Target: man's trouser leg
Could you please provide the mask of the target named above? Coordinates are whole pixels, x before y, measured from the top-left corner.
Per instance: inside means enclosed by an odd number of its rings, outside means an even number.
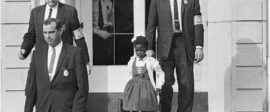
[[[190,61],[188,58],[187,52],[185,46],[185,41],[183,37],[179,37],[181,38],[176,38],[180,40],[176,40],[175,42],[177,47],[175,47],[174,52],[174,57],[176,68],[176,73],[178,85],[178,105],[177,112],[191,112],[192,110],[193,105],[194,89],[194,84],[193,65],[193,61]]]
[[[185,48],[185,42],[183,37],[182,36],[178,36],[173,38],[171,49],[167,60],[163,61],[161,61],[161,65],[163,70],[165,73],[165,83],[162,89],[161,98],[161,108],[162,112],[169,112],[171,111],[173,92],[172,85],[173,85],[175,81],[174,76],[174,68],[176,68],[176,72],[178,84],[178,107],[177,112],[191,112],[192,110],[193,104],[194,88],[193,67],[193,62],[189,61],[187,57],[187,54]]]

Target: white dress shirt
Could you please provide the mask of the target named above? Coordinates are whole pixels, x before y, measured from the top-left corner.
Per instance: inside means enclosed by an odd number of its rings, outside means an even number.
[[[181,8],[182,0],[177,0],[178,10],[178,16],[180,27],[180,29],[178,30],[175,29],[174,16],[174,0],[170,0],[171,11],[172,17],[172,23],[174,30],[174,32],[181,32],[182,30],[182,23],[181,12]]]
[[[137,67],[141,67],[145,66],[146,62],[146,57],[144,57],[141,61],[141,59],[137,57],[136,60],[136,65]]]
[[[180,30],[176,30],[175,28],[174,19],[174,0],[170,0],[171,11],[172,17],[172,24],[174,32],[182,32],[182,25],[181,10],[182,0],[177,0],[178,10],[178,17],[180,26]],[[201,46],[196,46],[196,48],[204,48]]]
[[[95,34],[98,30],[103,28],[104,27],[112,26],[113,24],[113,4],[111,0],[98,0],[93,0],[93,29]],[[103,26],[99,26],[98,23],[100,15],[99,16],[100,12],[99,1],[100,1],[101,5],[102,13],[103,21],[104,25]]]
[[[55,58],[53,66],[53,70],[52,73],[50,73],[48,74],[51,82],[53,78],[54,77],[57,65],[59,58],[59,56],[61,52],[63,44],[61,40],[61,42],[53,48],[55,48],[56,55],[55,53]],[[53,49],[52,46],[49,46],[48,50],[48,54],[47,61],[48,59],[47,64],[49,66],[47,66],[49,69],[52,53],[53,53]]]
[[[51,18],[57,18],[57,14],[58,8],[59,3],[57,3],[55,7],[51,8],[47,3],[46,6],[45,11],[44,20],[48,19],[49,15],[50,9],[52,9]]]

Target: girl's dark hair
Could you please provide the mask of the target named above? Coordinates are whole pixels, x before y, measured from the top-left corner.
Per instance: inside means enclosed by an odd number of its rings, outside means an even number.
[[[146,37],[142,36],[137,36],[135,41],[133,43],[134,46],[138,44],[141,44],[147,48],[148,48],[148,39],[147,41]]]

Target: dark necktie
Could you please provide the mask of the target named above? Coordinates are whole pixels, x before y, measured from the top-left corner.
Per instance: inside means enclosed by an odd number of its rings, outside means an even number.
[[[52,10],[52,8],[50,8],[50,10],[49,14],[48,19],[51,18]]]
[[[99,0],[99,12],[98,23],[98,27],[99,25],[100,29],[103,29],[104,24],[103,19],[103,14],[102,9],[101,0]]]
[[[53,52],[51,56],[51,58],[49,68],[49,73],[52,73],[53,72],[53,68],[55,59],[56,51],[55,53],[55,48],[54,47],[52,48]]]
[[[174,0],[174,22],[175,28],[177,31],[180,30],[180,26],[178,12],[178,5],[177,0]]]

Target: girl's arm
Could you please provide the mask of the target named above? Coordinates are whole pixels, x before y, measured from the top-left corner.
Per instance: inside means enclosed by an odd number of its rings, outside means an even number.
[[[164,83],[165,79],[165,74],[161,68],[160,64],[158,63],[160,62],[153,58],[150,60],[152,60],[151,64],[152,62],[152,68],[155,70],[156,74],[156,88],[162,89],[161,88]]]
[[[133,55],[128,62],[127,66],[128,65],[129,76],[132,78],[132,65],[135,57]]]

